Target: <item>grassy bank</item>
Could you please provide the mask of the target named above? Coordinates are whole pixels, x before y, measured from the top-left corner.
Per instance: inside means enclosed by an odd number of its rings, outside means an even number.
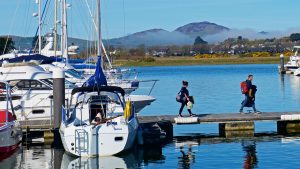
[[[238,57],[218,58],[206,58],[196,59],[193,57],[164,57],[162,58],[157,58],[156,57],[154,61],[138,60],[117,60],[116,59],[115,64],[123,66],[170,66],[191,65],[211,65],[230,64],[277,64],[280,62],[279,57],[243,57],[245,58]],[[288,60],[288,58],[285,59]]]

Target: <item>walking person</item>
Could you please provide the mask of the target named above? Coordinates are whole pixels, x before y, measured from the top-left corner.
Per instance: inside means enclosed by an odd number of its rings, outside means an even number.
[[[240,110],[239,111],[242,115],[243,113],[243,108],[246,107],[252,107],[255,115],[258,113],[258,112],[255,106],[255,96],[256,90],[257,90],[255,85],[252,85],[253,75],[248,75],[248,76],[247,80],[242,82],[241,84],[241,88],[242,94],[246,95],[245,96],[245,99],[242,101]]]
[[[189,101],[193,102],[194,101],[189,99],[191,99],[189,96],[189,92],[187,88],[188,86],[188,82],[186,81],[182,81],[182,87],[179,93],[178,92],[178,97],[180,97],[176,100],[181,103],[181,106],[179,110],[179,116],[182,117],[182,112],[184,107],[187,106],[187,109],[189,113],[190,117],[191,116],[195,115],[191,112],[191,106],[188,106],[187,105]],[[179,94],[180,92],[180,96]]]

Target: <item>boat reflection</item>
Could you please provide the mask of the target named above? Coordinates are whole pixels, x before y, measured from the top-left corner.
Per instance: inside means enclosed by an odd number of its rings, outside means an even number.
[[[83,157],[75,158],[65,153],[63,156],[61,167],[61,169],[66,169],[83,168],[88,169],[117,168],[127,169],[128,168],[136,168],[135,165],[136,165],[136,161],[133,155],[131,154],[127,155],[124,157],[108,156],[108,157],[88,158]]]
[[[147,167],[148,163],[158,162],[164,162],[165,158],[162,154],[162,148],[151,148],[151,150],[146,148],[142,148],[141,147],[137,148],[134,148],[133,151],[127,153],[122,155],[117,156],[97,157],[92,158],[84,157],[75,157],[70,155],[66,153],[64,153],[61,164],[61,169],[72,169],[76,168],[93,169],[116,168],[121,169],[134,168],[138,168],[142,166],[142,165]]]
[[[22,151],[21,148],[18,148],[17,150],[12,153],[0,154],[0,168],[3,169],[1,168],[5,169],[20,168],[21,161],[21,157],[20,155]]]

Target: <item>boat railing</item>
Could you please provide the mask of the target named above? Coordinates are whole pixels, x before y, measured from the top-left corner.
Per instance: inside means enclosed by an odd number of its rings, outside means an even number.
[[[77,154],[81,155],[81,153],[88,153],[89,145],[89,141],[88,132],[83,129],[76,129],[75,132],[75,153],[79,153]]]
[[[67,122],[67,117],[66,110],[64,106],[62,106],[62,121],[65,125]]]
[[[154,79],[152,80],[141,80],[137,82],[142,83],[152,83],[151,87],[138,87],[141,88],[149,89],[148,96],[150,96],[156,84],[159,80]]]
[[[4,122],[0,123],[0,130],[2,130],[7,128],[15,124],[15,121],[10,121],[12,122]]]

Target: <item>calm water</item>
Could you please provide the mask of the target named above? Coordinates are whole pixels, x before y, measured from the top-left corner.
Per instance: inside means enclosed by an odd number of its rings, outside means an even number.
[[[175,134],[175,138],[169,143],[160,148],[155,148],[148,149],[136,148],[132,151],[122,156],[91,159],[75,159],[69,156],[61,149],[52,149],[41,146],[30,147],[21,149],[10,158],[0,162],[0,168],[40,168],[125,168],[238,168],[300,168],[300,137],[296,136],[289,137],[269,136],[240,139],[200,138],[199,135],[205,134],[213,135],[219,132],[216,124],[205,124],[201,125],[186,125],[174,126]],[[256,98],[257,109],[263,112],[278,111],[295,111],[300,110],[300,78],[290,75],[280,76],[277,72],[277,65],[224,65],[220,66],[194,66],[172,67],[154,67],[136,68],[140,73],[140,79],[160,79],[152,93],[158,100],[141,112],[145,115],[174,114],[178,113],[179,105],[175,100],[176,93],[180,90],[182,80],[186,80],[190,82],[189,89],[190,93],[195,97],[195,103],[193,112],[197,114],[206,113],[219,113],[238,112],[240,104],[243,98],[240,92],[239,85],[241,81],[245,79],[248,74],[254,74],[254,79],[253,83],[258,86],[258,90]],[[256,133],[276,132],[276,123],[272,122],[261,122],[255,124]],[[142,93],[148,91],[150,84],[144,84],[137,93]]]

